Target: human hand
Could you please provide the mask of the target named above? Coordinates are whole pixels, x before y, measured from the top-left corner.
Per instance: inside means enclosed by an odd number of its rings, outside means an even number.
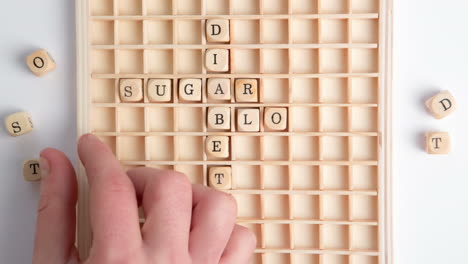
[[[255,235],[246,228],[235,224],[237,209],[233,196],[199,185],[192,185],[183,174],[172,171],[164,171],[147,168],[134,169],[125,173],[109,148],[92,135],[85,135],[79,140],[78,149],[80,158],[86,169],[89,184],[90,206],[90,220],[93,232],[93,243],[88,259],[80,261],[75,246],[75,207],[77,200],[77,180],[72,166],[65,154],[53,149],[47,149],[41,152],[41,172],[43,176],[38,213],[33,264],[122,264],[131,263],[144,264],[148,263],[169,264],[241,264],[248,263],[256,244]],[[140,230],[138,211],[139,204],[144,208],[146,221]]]

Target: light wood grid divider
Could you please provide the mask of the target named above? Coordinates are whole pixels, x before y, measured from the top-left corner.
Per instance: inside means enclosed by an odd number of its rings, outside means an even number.
[[[391,1],[381,0],[87,0],[77,4],[79,73],[79,133],[93,133],[111,147],[125,168],[146,167],[173,169],[186,173],[192,182],[207,185],[207,173],[212,166],[230,166],[233,172],[232,190],[226,190],[237,199],[239,207],[238,222],[254,231],[258,239],[257,249],[252,263],[267,264],[287,263],[296,264],[316,263],[325,264],[390,263],[387,205],[386,173],[389,157],[384,157],[387,141],[381,141],[388,131],[388,97],[389,39],[388,25]],[[80,222],[78,241],[81,255],[85,256],[91,242],[87,209],[86,183],[81,172]],[[229,43],[214,44],[206,41],[205,22],[211,18],[230,19],[231,39]],[[204,52],[210,48],[228,49],[230,53],[230,71],[225,73],[208,73],[204,65]],[[238,103],[234,98],[235,79],[251,78],[259,80],[259,103]],[[212,160],[204,151],[204,141],[211,135],[230,136],[230,158],[225,160]],[[136,103],[122,103],[118,91],[120,79],[141,79],[144,84],[144,101]],[[172,100],[166,103],[151,103],[145,93],[149,79],[171,79]],[[207,97],[206,85],[209,78],[228,78],[231,84],[232,97],[229,102],[214,102]],[[227,131],[213,131],[207,127],[208,107],[229,106],[231,113],[231,128]],[[236,121],[237,109],[258,108],[261,114],[260,132],[238,132]],[[275,132],[266,128],[262,122],[266,107],[287,107],[288,121],[286,130]],[[202,102],[189,103],[179,99],[179,81],[185,78],[202,79]]]

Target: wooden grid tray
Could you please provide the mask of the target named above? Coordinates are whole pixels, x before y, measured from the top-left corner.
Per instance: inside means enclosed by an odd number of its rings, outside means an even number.
[[[232,168],[232,192],[239,204],[238,222],[252,229],[257,234],[258,246],[253,263],[272,264],[281,263],[368,264],[391,263],[391,208],[390,199],[391,145],[391,89],[391,1],[387,0],[77,0],[78,60],[78,120],[79,134],[94,133],[110,146],[125,168],[144,166],[177,170],[186,173],[194,183],[207,184],[207,171],[214,166],[228,166]],[[211,78],[228,78],[233,85],[238,78],[254,78],[259,80],[259,103],[215,102],[206,97],[206,81]],[[119,80],[129,78],[143,79],[145,87],[149,79],[171,79],[173,96],[169,103],[150,103],[146,95],[140,103],[122,103],[119,94]],[[263,114],[265,107],[283,107],[288,109],[288,129],[278,132],[268,131],[261,121],[260,132],[240,132],[236,129],[235,110],[241,108],[257,108]],[[91,240],[88,218],[88,202],[86,177],[80,168],[80,190],[78,244],[81,256],[87,255]],[[208,73],[204,66],[204,52],[209,48],[230,49],[230,70],[225,73]],[[230,42],[225,44],[207,43],[204,23],[211,18],[230,19]],[[231,156],[225,160],[213,160],[204,153],[204,140],[211,135],[229,136],[231,140]],[[232,114],[231,130],[216,132],[207,127],[207,109],[214,106],[230,107]],[[184,78],[197,78],[203,81],[202,101],[198,103],[182,102],[178,97],[178,82]]]

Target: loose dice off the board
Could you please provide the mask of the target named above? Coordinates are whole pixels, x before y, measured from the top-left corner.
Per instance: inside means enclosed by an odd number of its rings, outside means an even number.
[[[28,133],[32,131],[33,131],[34,127],[31,116],[29,113],[23,112],[19,112],[10,115],[5,119],[5,123],[7,130],[11,136],[20,136]]]
[[[445,155],[450,153],[451,149],[451,142],[449,133],[445,132],[431,132],[426,134],[426,150],[428,154],[441,155]]]
[[[23,167],[23,176],[25,181],[37,181],[41,180],[40,165],[38,160],[28,160],[24,162]]]
[[[455,111],[457,106],[455,99],[451,93],[447,91],[443,91],[429,99],[426,103],[426,105],[430,113],[437,119],[441,119],[446,117]]]
[[[42,76],[50,72],[56,68],[56,64],[53,58],[52,57],[46,50],[42,49],[35,52],[28,56],[26,60],[27,64],[29,68],[34,74],[38,76]]]

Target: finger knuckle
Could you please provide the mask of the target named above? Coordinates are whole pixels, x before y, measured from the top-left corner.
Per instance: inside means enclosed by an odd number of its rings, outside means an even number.
[[[163,171],[160,176],[157,180],[156,188],[160,188],[164,189],[169,190],[172,192],[183,193],[191,193],[192,189],[191,183],[185,175],[179,172],[173,171]]]
[[[113,175],[117,176],[113,176],[109,177],[109,179],[107,183],[107,188],[108,192],[113,193],[121,194],[126,193],[133,193],[134,191],[133,185],[131,183],[129,179],[124,178],[119,175],[114,174],[113,172],[109,172]]]
[[[237,203],[234,197],[230,194],[218,191],[214,191],[209,195],[208,199],[210,199],[213,208],[220,209],[222,209],[227,215],[231,217],[235,217],[237,214]]]
[[[246,247],[247,247],[251,250],[253,250],[256,248],[257,242],[257,238],[255,234],[249,229],[246,227],[242,226],[238,226],[238,228],[237,229],[241,238],[243,243],[245,243]]]

